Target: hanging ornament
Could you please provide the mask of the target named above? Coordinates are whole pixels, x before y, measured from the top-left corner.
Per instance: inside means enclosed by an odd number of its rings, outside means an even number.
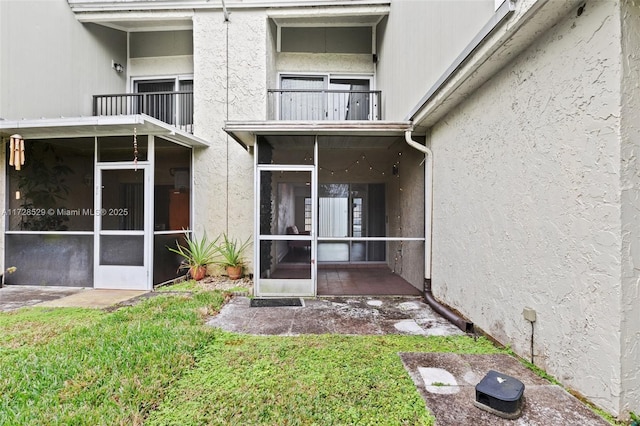
[[[137,135],[137,130],[134,126],[133,145],[133,151],[134,157],[133,161],[134,165],[134,171],[137,171],[138,155]]]
[[[25,158],[24,149],[24,140],[20,134],[15,134],[10,137],[10,142],[9,165],[14,166],[17,171],[21,170],[21,166],[24,165]]]

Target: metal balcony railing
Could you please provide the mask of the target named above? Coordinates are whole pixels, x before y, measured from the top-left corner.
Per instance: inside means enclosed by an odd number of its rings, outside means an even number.
[[[292,90],[268,89],[268,120],[308,120],[312,121],[325,120],[339,121],[352,120],[381,120],[381,91],[345,90],[306,90],[302,89]]]
[[[175,91],[171,92],[155,92],[93,95],[93,116],[108,115],[146,114],[193,134],[193,115],[194,107],[192,91]]]

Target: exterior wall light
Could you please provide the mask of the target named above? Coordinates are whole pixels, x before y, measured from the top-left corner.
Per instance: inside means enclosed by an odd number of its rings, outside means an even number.
[[[124,72],[124,67],[123,65],[119,63],[114,63],[116,62],[112,61],[112,67],[117,73],[121,73]]]

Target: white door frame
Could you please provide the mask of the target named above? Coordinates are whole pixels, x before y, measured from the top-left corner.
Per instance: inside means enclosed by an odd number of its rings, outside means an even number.
[[[99,163],[96,167],[95,179],[96,185],[95,190],[94,215],[94,288],[111,289],[152,290],[152,282],[151,265],[152,261],[151,254],[153,209],[152,204],[152,166],[148,164],[139,164],[135,166],[129,162]],[[143,203],[144,209],[143,230],[128,231],[120,230],[102,230],[102,217],[106,215],[115,215],[124,214],[124,212],[110,211],[102,207],[102,174],[103,170],[135,170],[144,173],[143,186],[144,199]],[[100,258],[101,236],[143,236],[143,266],[119,265],[100,265]]]
[[[255,162],[254,169],[255,173],[254,180],[254,208],[256,212],[254,227],[254,263],[256,270],[254,275],[255,289],[256,296],[315,296],[317,292],[317,208],[317,180],[318,176],[317,153],[317,137],[314,143],[314,165],[290,165],[258,164],[258,147],[256,143]],[[278,172],[283,171],[292,171],[309,172],[311,180],[310,184],[312,205],[311,210],[311,230],[310,235],[265,235],[260,233],[260,176],[262,171]],[[284,279],[262,278],[261,273],[262,266],[260,260],[261,241],[282,241],[293,240],[309,240],[311,245],[311,279]],[[269,290],[268,288],[274,289],[278,288],[281,290]]]

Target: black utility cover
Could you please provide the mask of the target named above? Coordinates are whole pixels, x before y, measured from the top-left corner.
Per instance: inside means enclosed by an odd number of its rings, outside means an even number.
[[[521,408],[523,395],[525,386],[520,380],[493,370],[489,370],[487,374],[476,386],[476,400],[477,402],[495,410],[506,413],[515,413]]]

